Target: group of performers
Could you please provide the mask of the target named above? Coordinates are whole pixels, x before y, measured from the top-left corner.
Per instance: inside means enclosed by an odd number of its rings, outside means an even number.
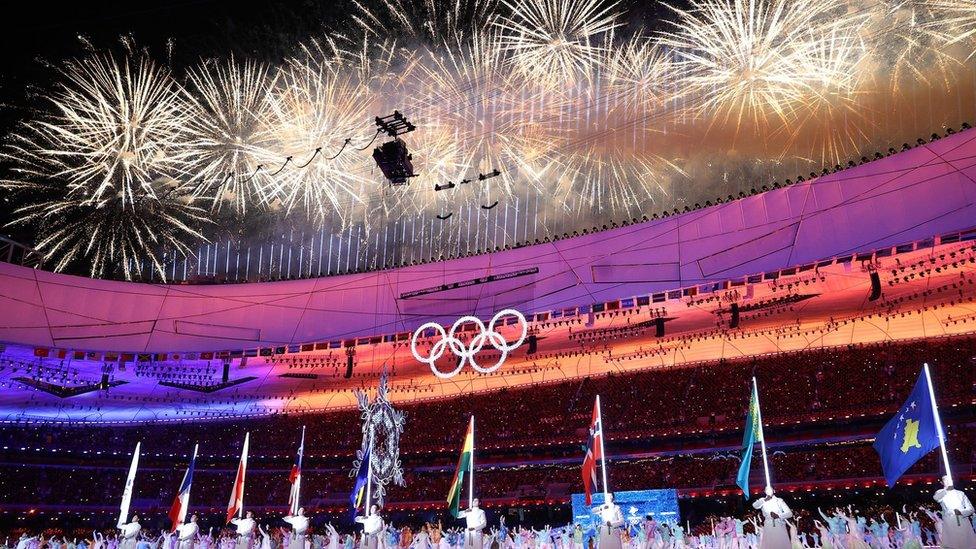
[[[756,547],[760,549],[795,549],[803,547],[820,547],[834,549],[886,549],[923,547],[921,524],[914,518],[907,519],[894,530],[884,520],[876,520],[869,526],[863,517],[855,518],[848,516],[841,510],[829,517],[821,514],[826,524],[818,523],[818,535],[801,536],[793,520],[793,512],[784,500],[776,495],[772,487],[767,485],[764,496],[755,500],[751,506],[760,513],[760,523],[753,523],[754,534],[749,537],[744,535],[744,524],[742,520],[729,519],[720,523],[711,536],[716,544],[703,543],[700,538],[693,541],[688,540],[679,524],[668,529],[670,540],[664,547],[686,546],[697,547],[715,547],[719,549],[742,549]],[[929,532],[926,540],[930,546],[935,544],[944,549],[976,549],[976,526],[973,506],[966,494],[954,487],[950,477],[943,476],[943,487],[935,493],[934,499],[941,507],[939,514],[923,510],[936,526],[935,532]],[[599,519],[599,549],[623,549],[632,525],[626,523],[620,507],[614,503],[612,494],[606,493],[606,502],[592,510]],[[644,531],[644,536],[638,547],[655,547],[646,544],[648,532]]]
[[[600,549],[800,549],[814,547],[829,549],[918,549],[924,546],[937,546],[947,549],[976,549],[973,506],[966,494],[954,488],[948,477],[943,477],[943,486],[933,497],[941,506],[940,513],[924,509],[898,517],[895,527],[882,518],[868,519],[839,508],[829,514],[819,511],[823,522],[816,520],[816,532],[800,533],[789,505],[770,487],[751,505],[759,514],[758,520],[742,520],[726,517],[713,524],[709,534],[694,535],[676,522],[658,522],[651,516],[629,523],[611,493],[605,493],[605,503],[592,508],[594,529],[586,531],[578,523],[558,528],[507,530],[503,516],[497,528],[488,529],[487,517],[477,498],[471,498],[469,507],[458,514],[465,526],[447,531],[429,526],[415,534],[411,530],[394,528],[385,522],[376,503],[371,504],[367,512],[354,518],[363,528],[358,538],[352,534],[342,535],[329,523],[324,534],[310,535],[310,520],[302,508],[279,519],[289,527],[284,537],[272,536],[273,529],[261,528],[251,510],[229,521],[235,532],[217,538],[201,532],[196,514],[170,532],[154,537],[143,531],[137,514],[127,523],[119,525],[118,536],[107,538],[96,533],[90,541],[60,542],[55,538],[43,540],[25,535],[16,542],[15,549],[492,549],[579,549],[596,546]],[[933,529],[922,529],[920,515],[929,516]]]
[[[117,535],[93,533],[92,537],[81,541],[24,535],[12,544],[8,539],[0,549],[495,549],[639,549],[799,549],[812,548],[835,549],[920,549],[927,546],[960,549],[976,549],[976,537],[973,532],[973,507],[964,493],[947,484],[935,494],[935,499],[941,506],[941,512],[922,509],[897,514],[897,521],[891,524],[882,517],[866,518],[848,509],[839,508],[828,512],[820,511],[814,531],[800,532],[790,506],[771,489],[751,504],[759,513],[759,520],[724,517],[712,523],[710,532],[695,534],[673,521],[658,521],[650,516],[629,523],[610,493],[605,503],[593,508],[595,530],[587,530],[577,523],[554,528],[508,528],[502,515],[497,526],[489,528],[486,515],[476,498],[460,515],[464,525],[446,530],[439,524],[428,524],[416,531],[386,524],[376,503],[354,520],[363,527],[359,534],[340,534],[330,523],[313,535],[303,508],[280,519],[288,528],[261,527],[251,511],[230,521],[232,527],[215,536],[200,529],[197,514],[192,515],[174,531],[163,531],[157,537],[143,529],[136,514],[118,529]]]

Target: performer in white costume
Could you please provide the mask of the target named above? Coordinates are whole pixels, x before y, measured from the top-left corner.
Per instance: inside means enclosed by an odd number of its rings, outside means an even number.
[[[251,511],[247,511],[244,518],[235,518],[230,521],[235,526],[237,536],[236,545],[236,549],[250,549],[254,537],[254,533],[256,524]]]
[[[136,549],[138,542],[141,529],[138,515],[134,515],[129,523],[120,525],[120,535],[122,539],[120,545],[120,549]]]
[[[942,540],[941,547],[945,549],[971,549],[976,547],[976,537],[971,519],[974,513],[974,507],[964,492],[954,488],[951,479],[945,475],[942,479],[944,487],[935,493],[934,498],[942,507]]]
[[[178,536],[178,549],[193,549],[195,538],[199,531],[199,527],[197,523],[198,517],[194,513],[191,517],[190,522],[182,524],[177,528]]]
[[[485,512],[479,508],[479,498],[474,498],[469,509],[460,511],[457,518],[464,518],[466,522],[466,530],[464,540],[464,545],[465,549],[483,549],[483,531],[487,526],[487,522]]]
[[[789,533],[787,529],[787,520],[793,517],[793,513],[783,500],[775,495],[771,486],[766,486],[764,497],[755,501],[752,506],[763,513],[764,519],[760,549],[791,549],[791,542]]]
[[[287,516],[281,519],[292,527],[292,536],[290,549],[305,549],[305,540],[306,534],[309,524],[309,520],[304,513],[304,508],[299,508],[295,516]]]
[[[271,537],[259,524],[257,528],[261,536],[261,541],[259,549],[272,549]]]
[[[377,549],[378,545],[379,535],[382,531],[384,527],[383,519],[379,514],[377,504],[370,505],[368,514],[365,516],[356,516],[355,522],[363,524],[364,536],[362,546],[365,549]]]
[[[601,549],[622,549],[622,544],[620,534],[620,530],[624,525],[624,520],[622,512],[619,506],[614,503],[614,498],[612,493],[606,493],[606,503],[593,509],[593,513],[600,517],[599,538],[599,543],[598,547]]]
[[[37,539],[37,536],[29,536],[25,533],[23,533],[17,542],[16,549],[26,549],[33,541]]]

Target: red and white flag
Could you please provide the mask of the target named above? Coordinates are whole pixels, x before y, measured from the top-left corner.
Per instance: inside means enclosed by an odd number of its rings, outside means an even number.
[[[591,422],[589,428],[589,437],[587,443],[586,453],[582,467],[582,475],[585,491],[586,503],[588,505],[592,504],[592,493],[598,485],[597,474],[597,461],[603,460],[602,449],[602,421],[600,415],[599,402],[598,398],[594,405]]]
[[[299,499],[301,480],[301,473],[304,448],[304,441],[305,427],[303,426],[300,444],[295,462],[289,476],[289,482],[292,484],[289,496],[289,509],[290,515],[295,516],[300,508]]]
[[[243,509],[243,502],[245,479],[249,442],[249,433],[246,433],[241,456],[230,498],[228,503],[226,521],[229,524],[235,515],[241,514]]]

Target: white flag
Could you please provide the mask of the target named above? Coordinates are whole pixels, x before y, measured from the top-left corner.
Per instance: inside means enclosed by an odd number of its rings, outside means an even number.
[[[133,490],[135,476],[138,466],[141,442],[138,442],[135,448],[129,470],[128,476],[124,488],[120,509],[120,514],[118,524],[119,528],[128,521],[128,516]]]

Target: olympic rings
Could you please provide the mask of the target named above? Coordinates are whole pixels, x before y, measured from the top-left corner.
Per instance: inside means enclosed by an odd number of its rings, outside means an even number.
[[[411,351],[416,360],[429,365],[434,375],[444,380],[453,377],[469,362],[477,372],[490,373],[498,369],[505,361],[510,353],[520,346],[526,338],[528,326],[525,318],[518,310],[506,309],[495,314],[487,326],[475,316],[462,316],[446,332],[443,326],[434,322],[425,323],[414,332],[411,341]],[[502,319],[509,316],[515,316],[521,327],[520,337],[511,345],[495,328]],[[427,357],[422,357],[417,350],[418,339],[428,330],[434,330],[439,337]],[[489,367],[483,367],[476,362],[475,355],[483,349],[487,343],[500,353],[498,361]],[[440,372],[434,363],[443,356],[448,349],[459,359],[456,367],[451,372]],[[468,323],[474,323],[478,333],[466,344],[456,336],[458,329]]]

